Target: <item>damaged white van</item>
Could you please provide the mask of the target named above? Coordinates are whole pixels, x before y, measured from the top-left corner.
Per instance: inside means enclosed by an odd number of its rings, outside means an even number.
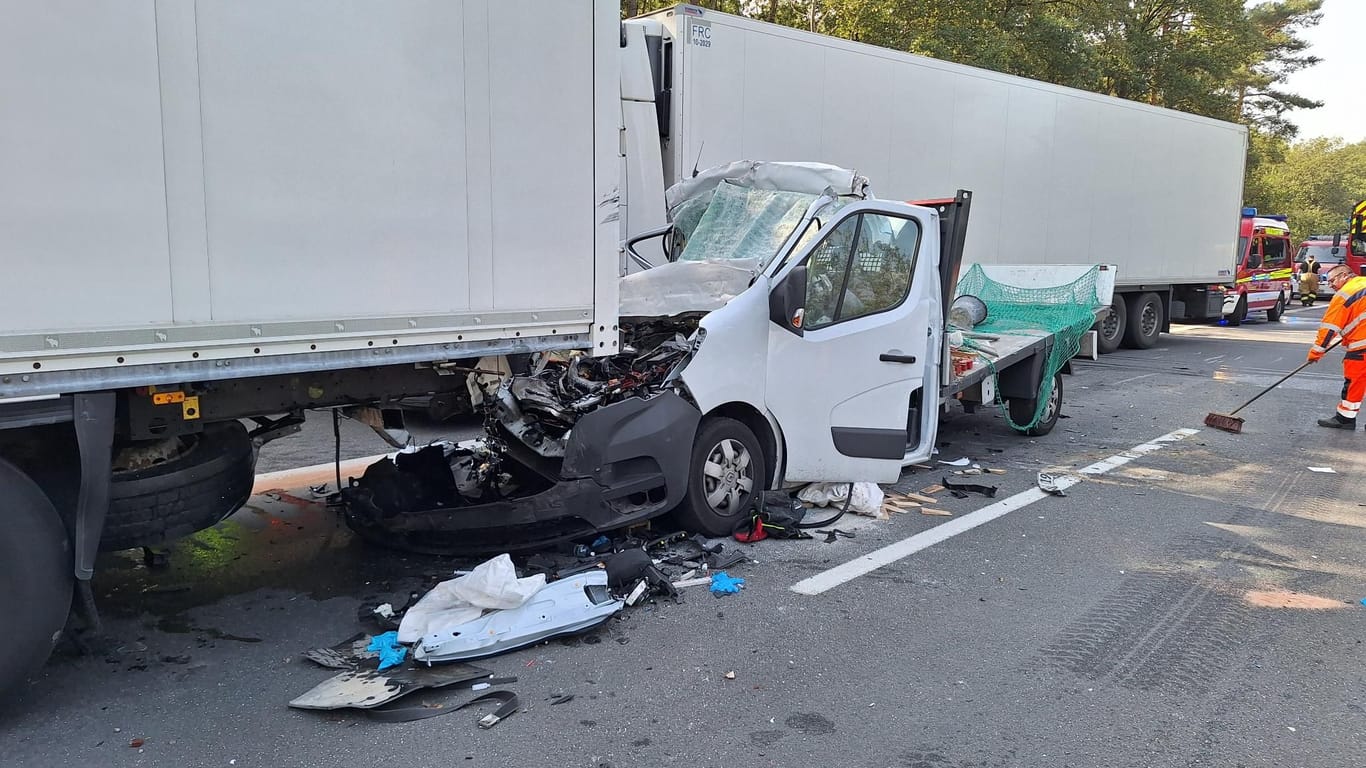
[[[447,551],[527,548],[622,527],[672,511],[686,528],[724,536],[745,520],[757,493],[765,489],[809,482],[895,481],[905,465],[929,459],[943,405],[955,398],[968,407],[1004,401],[1021,430],[1038,436],[1052,428],[1063,402],[1060,372],[1047,361],[1071,359],[1077,348],[1057,349],[1059,335],[1045,328],[1024,328],[977,343],[972,365],[949,371],[946,326],[966,236],[971,194],[914,204],[874,199],[857,172],[819,164],[738,162],[703,173],[669,190],[670,226],[632,239],[625,247],[640,266],[650,266],[634,249],[643,239],[664,238],[668,262],[621,279],[622,354],[606,358],[544,355],[529,373],[510,378],[498,389],[488,410],[486,439],[471,444],[431,446],[374,464],[344,492],[349,525],[369,538],[408,548]],[[1088,315],[1109,303],[1114,270],[1085,266],[998,268],[1034,287],[1092,276],[1081,295],[1056,294]]]

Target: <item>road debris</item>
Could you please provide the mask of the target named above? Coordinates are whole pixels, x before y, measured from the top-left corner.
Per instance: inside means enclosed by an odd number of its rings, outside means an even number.
[[[577,633],[601,624],[625,606],[624,601],[613,597],[608,586],[608,574],[602,570],[595,570],[547,584],[523,603],[514,608],[496,610],[463,624],[447,625],[422,637],[413,650],[414,661],[428,664],[484,657],[516,649],[561,635]]]
[[[942,480],[943,485],[951,491],[965,493],[977,493],[990,498],[994,498],[998,491],[998,487],[971,483],[954,483],[945,476]]]
[[[399,665],[404,661],[407,654],[407,648],[398,643],[398,634],[395,630],[373,637],[365,650],[377,654],[379,661],[378,669],[382,671]]]
[[[1065,476],[1057,475],[1047,472],[1038,472],[1036,478],[1036,483],[1039,488],[1047,493],[1055,496],[1064,497],[1067,495],[1063,489],[1057,482]]]
[[[941,485],[930,485],[920,490],[920,494],[933,494],[941,492],[946,489]],[[934,499],[929,500],[934,502]]]
[[[938,509],[926,508],[922,508],[920,511],[922,515],[935,516],[952,516],[954,513],[947,511]]]
[[[421,638],[477,619],[487,610],[503,610],[515,608],[523,604],[546,585],[546,578],[542,573],[519,579],[509,555],[501,554],[481,564],[468,574],[440,583],[404,613],[397,636],[400,642],[413,643]]]
[[[1311,466],[1306,468],[1312,472],[1328,474],[1336,474],[1336,471],[1331,467],[1315,467]]]
[[[301,709],[330,710],[351,708],[370,709],[402,697],[416,690],[442,688],[471,682],[492,676],[490,670],[467,664],[449,664],[436,667],[407,666],[381,672],[374,670],[353,670],[342,673],[326,680],[289,702],[290,707]]]
[[[710,591],[717,596],[728,594],[736,594],[744,587],[745,579],[741,578],[732,577],[725,571],[714,573],[711,580]]]
[[[881,507],[885,494],[875,482],[857,482],[855,483],[812,483],[801,489],[797,495],[798,500],[820,507],[841,507],[847,502],[847,511],[861,515],[886,520]]]

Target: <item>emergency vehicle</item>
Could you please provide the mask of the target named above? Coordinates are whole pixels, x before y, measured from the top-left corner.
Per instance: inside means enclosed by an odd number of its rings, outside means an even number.
[[[1225,295],[1223,313],[1229,325],[1240,325],[1250,312],[1265,311],[1268,320],[1274,322],[1280,318],[1292,293],[1293,266],[1292,261],[1293,251],[1286,215],[1259,215],[1256,208],[1243,208],[1241,216],[1236,277],[1233,289]]]
[[[1349,247],[1344,255],[1344,261],[1356,275],[1366,275],[1366,201],[1361,201],[1355,205],[1350,221]]]

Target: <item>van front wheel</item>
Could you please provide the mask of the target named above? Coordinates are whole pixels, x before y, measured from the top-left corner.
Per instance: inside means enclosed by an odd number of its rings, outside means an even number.
[[[755,499],[762,493],[767,478],[765,460],[759,441],[746,425],[736,420],[724,417],[707,417],[701,424],[693,447],[686,498],[675,512],[675,517],[684,528],[711,536],[728,536],[753,507]]]

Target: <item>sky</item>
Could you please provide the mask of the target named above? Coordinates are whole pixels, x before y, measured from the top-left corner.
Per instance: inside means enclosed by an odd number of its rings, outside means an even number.
[[[1326,0],[1323,7],[1323,17],[1318,25],[1303,34],[1311,45],[1311,53],[1323,59],[1320,64],[1290,76],[1287,86],[1290,91],[1324,102],[1324,106],[1311,110],[1293,110],[1289,115],[1290,120],[1300,128],[1298,138],[1305,139],[1323,136],[1337,136],[1352,142],[1366,140],[1366,102],[1363,98],[1366,82],[1362,77],[1366,70],[1366,48],[1361,37],[1366,30],[1366,0]]]

